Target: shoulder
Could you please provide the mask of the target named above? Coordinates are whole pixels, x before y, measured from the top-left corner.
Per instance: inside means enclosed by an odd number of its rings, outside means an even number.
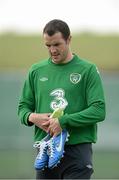
[[[80,57],[76,55],[77,61],[77,62],[79,65],[81,67],[86,70],[95,69],[96,68],[96,64],[95,64],[90,60],[83,58]]]
[[[40,69],[48,65],[48,59],[43,59],[45,60],[42,60],[32,65],[29,70],[29,73],[33,73],[38,71]]]
[[[77,60],[76,59],[77,64],[76,62],[77,66],[77,68],[79,68],[81,73],[84,75],[86,76],[84,77],[88,77],[89,75],[94,76],[97,74],[99,75],[100,73],[98,69],[96,64],[91,61],[87,59],[81,58],[78,56],[76,56]]]
[[[42,60],[37,63],[36,63],[31,66],[30,70],[35,71],[37,71],[37,69],[41,68],[48,65],[48,59],[43,59],[45,60]]]
[[[85,67],[90,68],[93,66],[95,66],[93,62],[87,59],[81,58],[80,59],[81,65]]]

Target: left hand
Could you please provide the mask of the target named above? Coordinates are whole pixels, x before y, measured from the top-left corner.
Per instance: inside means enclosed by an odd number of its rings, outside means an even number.
[[[50,118],[49,122],[50,124],[48,128],[48,134],[49,132],[51,136],[56,136],[61,133],[62,129],[59,122],[58,118]]]

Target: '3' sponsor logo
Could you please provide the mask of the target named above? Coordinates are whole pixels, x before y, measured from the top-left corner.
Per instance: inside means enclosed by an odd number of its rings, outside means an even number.
[[[65,93],[63,89],[54,89],[50,94],[50,96],[54,96],[54,98],[50,105],[50,107],[54,110],[58,108],[60,108],[65,109],[68,104],[68,103],[65,97]]]

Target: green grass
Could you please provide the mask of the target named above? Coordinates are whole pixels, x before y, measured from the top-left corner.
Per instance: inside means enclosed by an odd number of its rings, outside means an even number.
[[[19,150],[6,150],[0,151],[0,179],[23,179],[31,179],[35,178],[35,173],[33,165],[34,161],[34,156],[33,152],[24,150],[17,149]]]
[[[119,48],[118,50],[119,44],[119,36],[109,35],[99,35],[84,34],[80,35],[74,36],[72,44],[72,49],[82,57],[86,58],[97,64],[98,67],[103,69],[104,70],[118,70],[119,68]]]
[[[92,177],[92,178],[97,179],[119,179],[119,152],[110,152],[106,151],[104,152],[94,152],[93,163],[94,161],[94,173]]]
[[[44,46],[43,42],[43,38],[39,35],[20,36],[13,34],[3,34],[5,35],[0,35],[0,68],[22,68],[26,69],[30,67],[31,65],[32,64],[40,60],[48,57],[48,53],[46,48]],[[119,49],[118,51],[119,43],[119,36],[113,35],[101,35],[89,34],[83,33],[85,34],[73,34],[72,42],[71,43],[72,51],[77,54],[79,54],[80,57],[85,58],[97,64],[98,67],[107,70],[118,70],[119,68]]]

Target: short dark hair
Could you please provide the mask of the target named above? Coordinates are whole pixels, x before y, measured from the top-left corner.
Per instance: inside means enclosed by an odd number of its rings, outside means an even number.
[[[69,27],[66,22],[63,21],[58,19],[54,19],[54,20],[49,21],[45,26],[43,30],[43,34],[47,33],[50,37],[51,36],[58,32],[61,32],[62,35],[65,40],[67,40],[70,34],[70,30]]]

